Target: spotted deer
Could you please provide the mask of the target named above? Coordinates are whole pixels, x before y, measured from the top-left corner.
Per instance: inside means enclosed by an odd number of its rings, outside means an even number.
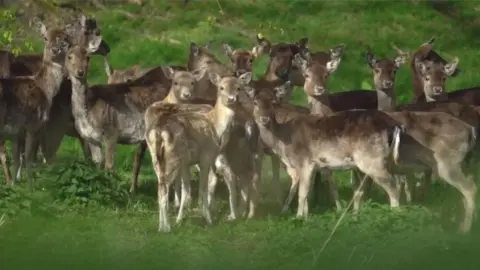
[[[284,98],[293,89],[290,87],[285,87],[289,85],[278,85],[282,80],[278,74],[288,73],[291,66],[293,55],[290,51],[278,49],[273,51],[270,55],[270,59],[267,70],[259,80],[255,81],[251,80],[249,87],[244,88],[250,95],[254,92],[253,89],[271,89],[268,91],[274,91],[278,97]],[[229,68],[221,62],[209,51],[208,46],[199,46],[193,42],[190,46],[189,69],[194,68],[204,69],[207,72],[214,72],[220,74],[241,74]],[[137,187],[139,170],[141,165],[141,161],[144,155],[146,148],[146,144],[141,144],[136,153],[132,182],[131,193],[135,193]],[[195,91],[197,97],[202,97],[203,100],[196,99],[196,103],[200,102],[202,103],[211,104],[215,97],[205,96],[205,91],[196,92],[205,87],[210,87],[211,82],[202,80],[197,87]],[[242,62],[249,62],[244,60],[240,61],[240,56],[237,57],[238,61]],[[276,83],[270,84],[269,81],[272,81]],[[262,83],[264,86],[260,87],[258,86]],[[247,54],[241,54],[246,57],[247,57]]]
[[[1,89],[2,87],[0,118],[1,136],[0,140],[3,144],[5,137],[11,138],[13,142],[13,156],[15,172],[19,172],[20,160],[19,149],[24,149],[25,153],[25,166],[27,170],[30,187],[32,187],[33,176],[30,167],[33,157],[33,144],[40,131],[48,120],[54,97],[58,94],[64,75],[63,71],[65,58],[65,54],[70,45],[69,35],[62,29],[56,28],[48,29],[39,19],[32,20],[35,29],[41,34],[44,39],[44,48],[42,65],[36,75],[30,76],[5,78],[0,80]],[[10,171],[6,163],[6,156],[5,147],[1,147],[0,158],[5,173],[6,181],[13,184],[17,179],[18,173],[14,174],[12,181]],[[23,141],[25,145],[20,145]]]
[[[261,98],[255,99],[254,118],[259,128],[262,141],[276,154],[282,159],[292,180],[292,184],[285,204],[285,208],[290,204],[297,189],[299,189],[297,217],[306,217],[308,213],[307,197],[313,172],[318,168],[343,169],[358,168],[374,178],[387,192],[390,198],[390,206],[399,207],[397,187],[388,166],[393,149],[395,154],[400,136],[400,127],[383,112],[375,110],[344,111],[329,116],[321,117],[314,115],[304,115],[292,118],[282,122],[277,121],[275,112],[276,101]]]
[[[95,161],[101,164],[101,146],[105,143],[105,169],[109,170],[113,169],[115,151],[117,143],[124,144],[138,144],[144,140],[144,129],[143,114],[147,107],[156,101],[167,97],[168,101],[174,101],[190,98],[194,83],[203,73],[199,72],[194,75],[186,72],[172,73],[172,69],[166,69],[171,72],[167,74],[160,68],[149,71],[145,76],[131,82],[117,84],[88,86],[86,79],[88,71],[89,56],[90,50],[77,46],[69,52],[66,66],[72,85],[72,106],[76,129],[84,139],[88,141]],[[155,80],[159,82],[157,86],[153,85],[143,86],[141,81],[152,72],[156,72]],[[168,95],[164,95],[170,91],[164,89],[168,86],[173,88]]]
[[[189,193],[190,177],[189,167],[198,163],[200,167],[200,195],[203,199],[203,213],[208,223],[212,223],[208,198],[208,178],[213,172],[214,164],[216,159],[228,141],[230,133],[230,126],[234,116],[239,92],[251,79],[251,73],[247,72],[237,78],[232,76],[222,76],[215,73],[209,73],[210,80],[218,89],[217,100],[212,110],[207,113],[185,113],[172,115],[160,120],[151,121],[151,116],[148,109],[145,114],[145,121],[147,127],[145,136],[152,159],[153,166],[158,180],[159,231],[170,232],[170,225],[167,214],[168,208],[168,186],[180,176],[182,180],[182,193],[181,204],[176,223],[180,223],[184,215],[184,207],[191,199],[186,197]]]

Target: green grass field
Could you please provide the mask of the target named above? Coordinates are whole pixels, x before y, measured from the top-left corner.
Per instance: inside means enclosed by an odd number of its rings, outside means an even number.
[[[330,204],[317,206],[308,221],[298,221],[291,216],[279,216],[279,209],[268,195],[270,176],[268,160],[264,175],[263,200],[258,219],[247,221],[242,219],[232,223],[225,221],[227,211],[224,187],[219,187],[215,226],[207,227],[197,212],[189,213],[186,221],[169,235],[157,233],[156,183],[149,159],[145,159],[140,178],[141,190],[137,197],[131,198],[127,195],[135,147],[120,146],[116,161],[116,175],[110,174],[85,166],[79,144],[70,138],[65,138],[58,156],[58,164],[52,167],[37,166],[37,189],[29,194],[21,185],[13,188],[0,187],[0,269],[96,269],[426,269],[476,269],[480,244],[480,225],[476,222],[470,234],[458,235],[456,229],[463,210],[458,192],[442,183],[436,183],[423,206],[404,206],[400,212],[390,211],[383,193],[375,189],[372,199],[365,203],[360,220],[356,220],[349,214],[336,226],[341,214],[334,211]],[[422,1],[259,1],[193,1],[186,6],[166,1],[148,1],[145,6],[125,5],[110,6],[101,11],[85,11],[98,19],[104,39],[111,45],[110,63],[115,68],[125,68],[137,63],[144,67],[166,64],[185,64],[190,40],[202,45],[212,39],[214,52],[225,62],[226,58],[220,49],[219,41],[226,41],[234,48],[252,48],[255,44],[255,35],[260,32],[274,42],[291,42],[308,35],[311,50],[326,50],[340,43],[346,43],[345,55],[338,71],[328,80],[330,92],[372,87],[372,77],[364,56],[365,49],[370,45],[379,57],[392,57],[396,55],[390,45],[391,41],[404,50],[413,50],[432,36],[436,36],[435,50],[448,60],[458,55],[463,73],[447,82],[448,89],[476,86],[480,69],[480,21],[477,15],[480,10],[480,2],[449,1],[433,4]],[[398,73],[396,84],[399,102],[406,103],[410,98],[410,73],[406,64]],[[93,57],[89,74],[91,83],[104,83],[106,79],[102,58]],[[256,76],[262,74],[268,59],[262,57],[255,65]],[[353,193],[348,185],[343,185],[341,191],[345,206]],[[296,89],[294,103],[305,104],[306,97],[301,89]],[[282,177],[285,193],[290,181],[283,173]],[[344,175],[339,172],[336,177],[341,183]]]

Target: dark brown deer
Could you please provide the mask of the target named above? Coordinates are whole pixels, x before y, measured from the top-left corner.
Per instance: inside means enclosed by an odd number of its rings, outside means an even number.
[[[70,45],[70,37],[63,29],[55,28],[48,29],[39,19],[33,19],[34,26],[44,39],[44,51],[42,64],[37,74],[33,76],[15,77],[0,79],[0,84],[2,89],[0,117],[0,124],[2,136],[0,140],[3,144],[6,135],[13,139],[13,151],[21,149],[25,151],[25,165],[28,173],[30,186],[33,177],[30,167],[33,157],[33,144],[40,131],[44,126],[49,118],[52,103],[54,98],[60,90],[60,86],[64,76],[63,71],[65,58],[65,54]],[[0,155],[7,182],[16,182],[20,165],[20,156],[14,154],[14,160],[15,174],[12,181],[8,167],[6,163],[6,152],[0,153]]]

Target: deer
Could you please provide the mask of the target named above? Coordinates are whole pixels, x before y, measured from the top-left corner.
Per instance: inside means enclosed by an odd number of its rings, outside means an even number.
[[[44,163],[53,163],[55,159],[55,154],[60,145],[61,140],[66,131],[68,135],[78,138],[83,148],[85,157],[89,157],[89,151],[85,148],[85,144],[73,127],[73,119],[70,106],[71,85],[69,80],[63,79],[59,93],[54,97],[50,116],[46,124],[45,129],[50,131],[47,137],[42,130],[33,146],[34,157],[35,157],[40,145],[44,156]],[[88,42],[94,37],[100,36],[100,31],[95,19],[86,17],[81,13],[73,24],[68,24],[64,27],[64,31],[68,34],[70,44],[82,44],[88,47]],[[29,76],[37,73],[41,64],[42,54],[22,54],[15,57],[10,68],[12,76]],[[109,45],[102,39],[98,48],[93,54],[96,55],[104,55],[110,52]],[[24,149],[14,149],[14,155],[19,155]],[[17,179],[21,174],[21,164],[17,172]],[[69,130],[65,131],[69,126]]]
[[[284,209],[291,203],[294,194],[299,187],[297,218],[306,218],[308,214],[308,205],[306,201],[310,187],[312,175],[316,168],[346,169],[356,167],[373,177],[375,181],[385,189],[389,195],[391,208],[399,207],[398,197],[399,193],[392,175],[387,165],[391,159],[392,153],[396,153],[400,138],[401,128],[383,112],[375,110],[344,111],[328,116],[322,117],[315,115],[302,115],[282,121],[277,120],[275,110],[278,103],[273,99],[255,98],[253,115],[258,126],[262,141],[276,154],[280,157],[287,168],[287,172],[291,178],[292,184],[285,204]],[[374,146],[370,142],[375,142]]]
[[[75,127],[83,138],[88,141],[94,158],[100,164],[101,146],[105,142],[105,170],[113,170],[115,148],[117,143],[126,144],[138,144],[144,140],[144,129],[143,114],[147,107],[157,100],[161,100],[165,98],[170,101],[190,98],[195,81],[201,78],[202,72],[191,73],[183,72],[177,73],[170,69],[166,69],[171,73],[165,74],[161,68],[150,71],[142,77],[132,82],[108,85],[98,85],[88,86],[86,79],[90,50],[78,46],[70,52],[68,61],[66,65],[72,85],[72,108],[75,119]],[[142,86],[142,80],[153,71],[160,86]],[[173,91],[164,90],[167,85],[171,86]]]
[[[216,159],[224,146],[228,142],[230,131],[230,126],[234,116],[239,92],[251,79],[251,72],[244,73],[237,78],[231,75],[223,76],[212,72],[208,74],[211,81],[218,89],[217,99],[215,105],[209,113],[189,113],[175,114],[167,117],[162,120],[150,121],[152,117],[147,109],[145,116],[145,122],[147,126],[145,136],[158,182],[159,232],[169,232],[171,228],[167,217],[168,205],[168,186],[180,176],[182,180],[182,195],[180,209],[175,222],[180,223],[183,218],[185,205],[191,199],[187,198],[190,178],[188,167],[198,163],[200,167],[200,196],[203,202],[202,210],[207,223],[212,224],[208,194],[208,183],[209,175],[213,174]]]
[[[15,171],[18,172],[20,163],[20,156],[15,154],[15,150],[24,149],[25,153],[25,165],[28,175],[29,186],[32,187],[33,175],[30,168],[33,157],[33,144],[40,131],[48,121],[53,100],[60,90],[60,86],[64,75],[63,71],[65,55],[70,45],[70,37],[63,29],[55,28],[47,28],[39,19],[35,18],[32,21],[35,29],[39,32],[44,39],[44,49],[42,65],[36,75],[30,76],[5,78],[0,80],[0,84],[2,88],[2,95],[1,99],[2,107],[0,118],[1,135],[0,140],[3,144],[6,136],[12,138],[13,142],[14,162]],[[18,173],[15,174],[12,179],[6,160],[6,155],[4,145],[0,149],[0,158],[7,182],[12,184],[16,182]],[[23,141],[25,145],[20,145]]]
[[[208,47],[210,43],[204,46],[200,46],[193,42],[190,45],[190,53],[188,63],[189,70],[195,69],[204,69],[209,73],[213,72],[219,74],[240,75],[242,74],[225,65],[221,62],[210,52]],[[280,84],[281,80],[280,75],[286,73],[290,69],[293,56],[289,51],[283,50],[275,50],[270,56],[270,61],[267,70],[261,78],[256,81],[275,81],[271,89],[279,96],[284,97],[285,93],[280,92],[280,90],[287,90]],[[197,86],[195,92],[197,97],[202,97],[202,101],[196,98],[196,103],[213,104],[216,96],[212,96],[212,89],[215,90],[215,87],[209,90],[208,87],[212,87],[211,81],[205,81],[205,77]],[[132,183],[130,191],[133,195],[136,192],[138,177],[142,159],[146,150],[146,144],[142,143],[137,149],[135,156]],[[241,63],[248,63],[251,56],[245,52],[238,55],[236,59]],[[244,90],[249,91],[251,89],[258,89],[260,85],[251,79],[249,86]],[[248,71],[248,67],[240,66],[234,66],[234,68],[241,68]],[[223,43],[224,48],[226,43]],[[246,58],[240,58],[241,56]]]

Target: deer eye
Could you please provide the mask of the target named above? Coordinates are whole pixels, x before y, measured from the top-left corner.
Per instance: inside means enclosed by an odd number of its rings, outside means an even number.
[[[222,85],[220,88],[221,92],[222,91],[225,89]]]
[[[68,60],[72,60],[72,56],[70,55],[68,55]]]
[[[428,76],[426,76],[425,79],[426,81],[430,81],[430,77]]]
[[[174,84],[175,85],[177,86],[178,84],[179,83],[175,81]]]
[[[375,67],[375,71],[374,69],[375,73],[380,73],[380,69],[376,68]]]

